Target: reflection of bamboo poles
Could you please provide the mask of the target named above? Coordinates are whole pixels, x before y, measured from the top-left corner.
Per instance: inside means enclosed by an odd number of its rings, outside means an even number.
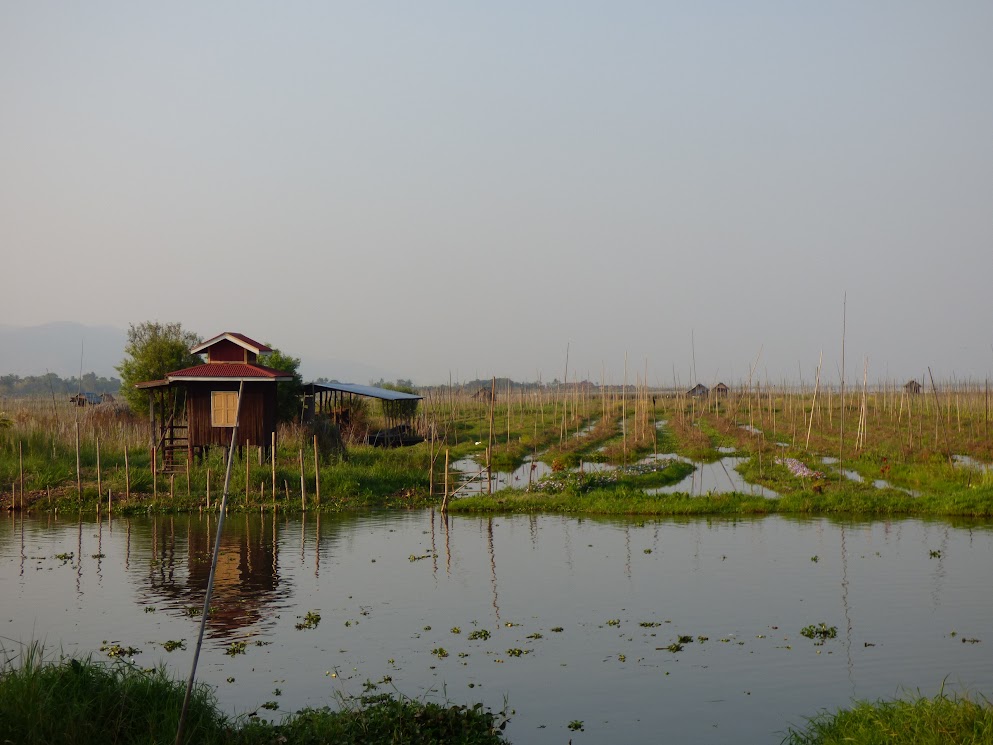
[[[491,569],[491,582],[493,597],[492,605],[495,611],[495,616],[498,623],[500,620],[500,612],[498,602],[497,577],[495,559],[495,552],[493,530],[493,517],[487,519],[487,527],[488,547]]]

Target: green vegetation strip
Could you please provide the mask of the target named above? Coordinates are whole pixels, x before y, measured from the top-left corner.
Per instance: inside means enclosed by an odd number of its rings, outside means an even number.
[[[186,684],[170,679],[162,669],[144,671],[122,663],[106,665],[87,659],[63,659],[57,662],[44,662],[39,645],[26,648],[21,666],[8,665],[0,673],[0,741],[31,745],[103,745],[108,742],[123,745],[174,742]],[[339,709],[305,709],[274,724],[254,719],[232,720],[219,711],[211,688],[196,686],[188,715],[185,742],[207,745],[258,745],[283,742],[288,745],[408,743],[412,745],[450,743],[469,745],[494,745],[506,742],[501,731],[507,721],[506,716],[492,713],[479,704],[472,706],[441,705],[385,695],[339,700]]]
[[[584,491],[570,487],[558,493],[507,491],[494,495],[461,498],[450,503],[449,510],[454,513],[541,513],[667,516],[698,515],[754,515],[777,514],[810,515],[848,515],[862,517],[906,516],[931,517],[948,516],[971,517],[993,517],[993,488],[966,488],[937,495],[914,497],[890,490],[880,490],[858,484],[840,486],[828,493],[799,492],[778,498],[767,498],[737,493],[700,495],[674,494],[650,495],[635,487],[600,488]]]

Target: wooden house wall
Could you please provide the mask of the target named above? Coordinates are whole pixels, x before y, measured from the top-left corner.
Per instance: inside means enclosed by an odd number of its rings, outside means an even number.
[[[229,362],[252,363],[256,363],[256,355],[251,352],[227,339],[223,339],[209,347],[207,351],[209,362]]]
[[[272,382],[262,383],[245,382],[239,417],[238,445],[252,444],[265,446],[271,442],[271,434],[276,428],[276,384]],[[189,446],[193,448],[209,445],[230,445],[231,427],[212,427],[211,422],[211,391],[238,391],[239,382],[187,382],[187,410]]]

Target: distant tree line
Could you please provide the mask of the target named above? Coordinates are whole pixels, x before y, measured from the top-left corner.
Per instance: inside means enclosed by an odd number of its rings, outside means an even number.
[[[0,396],[13,398],[49,395],[54,395],[59,398],[74,395],[79,392],[106,393],[117,394],[121,386],[121,380],[115,377],[106,378],[89,371],[80,378],[76,376],[63,378],[54,373],[32,376],[4,375],[0,376]]]

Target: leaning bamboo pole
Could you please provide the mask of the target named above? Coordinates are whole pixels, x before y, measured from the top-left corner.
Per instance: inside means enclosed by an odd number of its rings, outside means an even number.
[[[177,730],[175,745],[182,745],[186,719],[194,683],[197,665],[202,645],[203,638],[210,611],[210,605],[216,573],[223,526],[229,489],[235,444],[240,418],[240,412],[244,381],[239,384],[238,400],[235,419],[228,456],[223,494],[220,509],[211,564],[201,617],[201,622],[198,637]]]

